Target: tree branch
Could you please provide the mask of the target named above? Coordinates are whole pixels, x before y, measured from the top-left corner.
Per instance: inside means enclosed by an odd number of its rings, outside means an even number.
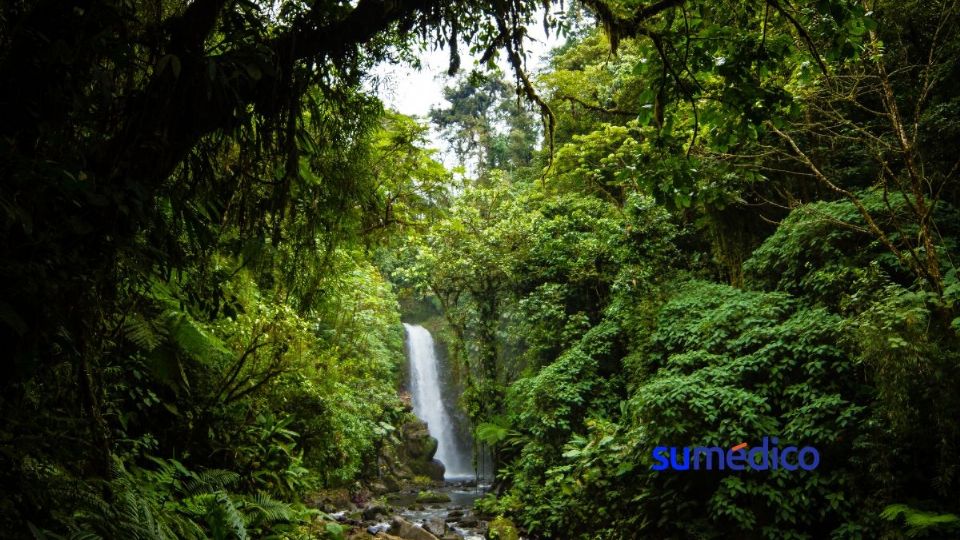
[[[789,21],[807,45],[823,74],[829,76],[827,67],[810,35],[800,22],[783,8],[777,0],[767,0],[768,4]]]
[[[877,224],[870,213],[859,198],[851,192],[833,183],[799,147],[793,138],[776,127],[773,123],[767,122],[767,126],[787,143],[797,158],[813,173],[815,177],[829,189],[851,201],[864,219],[868,228],[904,266],[923,272],[922,267],[908,263],[902,253]]]

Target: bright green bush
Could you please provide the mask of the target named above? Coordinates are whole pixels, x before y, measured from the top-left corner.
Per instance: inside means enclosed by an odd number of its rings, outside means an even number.
[[[787,294],[747,292],[709,282],[691,281],[677,285],[670,299],[658,312],[655,332],[649,336],[631,336],[643,353],[630,356],[628,394],[618,407],[614,397],[622,386],[615,376],[599,377],[585,350],[602,356],[609,341],[587,339],[536,377],[515,384],[516,392],[530,397],[522,403],[518,426],[529,439],[509,473],[514,483],[511,495],[521,498],[515,514],[527,529],[551,536],[586,538],[627,538],[639,533],[661,537],[759,532],[765,538],[817,538],[862,532],[872,518],[862,513],[863,493],[855,479],[867,474],[850,459],[863,439],[862,371],[841,344],[842,319],[821,309],[805,308]],[[821,467],[814,472],[650,472],[654,446],[731,446],[741,442],[758,443],[762,436],[779,436],[780,445],[816,446],[821,454]],[[564,441],[561,452],[546,452],[547,442]],[[603,335],[603,324],[593,331]]]

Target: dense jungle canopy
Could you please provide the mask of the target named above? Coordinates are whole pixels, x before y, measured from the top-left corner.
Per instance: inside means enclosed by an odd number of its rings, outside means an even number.
[[[15,538],[361,538],[369,535],[333,518],[319,499],[339,491],[364,504],[383,495],[400,461],[412,415],[404,396],[404,319],[428,326],[447,351],[479,454],[489,457],[496,476],[475,510],[491,522],[488,538],[676,539],[960,538],[960,100],[960,3],[956,0],[465,0],[3,0],[0,14],[0,341],[4,349],[0,399],[0,535]],[[816,470],[653,471],[655,447],[755,446],[764,436],[820,451]],[[412,64],[433,49],[449,55],[444,105],[417,119],[386,108],[376,93],[376,65]],[[526,52],[535,25],[564,40],[537,70]],[[454,168],[433,148],[439,138]],[[418,473],[399,482],[430,484]]]

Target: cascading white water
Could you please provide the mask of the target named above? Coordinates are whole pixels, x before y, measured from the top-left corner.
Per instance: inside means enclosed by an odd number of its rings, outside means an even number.
[[[419,418],[427,423],[430,434],[438,440],[438,448],[435,456],[446,468],[445,477],[449,479],[454,478],[472,477],[474,473],[469,458],[458,446],[455,433],[455,427],[442,398],[441,381],[433,338],[428,330],[421,326],[404,323],[408,340],[408,351],[411,369],[410,383],[414,413]]]

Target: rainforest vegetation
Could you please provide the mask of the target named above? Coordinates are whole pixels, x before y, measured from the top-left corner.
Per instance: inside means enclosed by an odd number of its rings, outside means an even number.
[[[458,402],[496,475],[476,509],[491,520],[490,538],[750,538],[787,539],[960,538],[960,4],[955,0],[504,0],[4,0],[0,12],[0,329],[3,346],[0,410],[0,536],[35,538],[342,538],[356,534],[315,502],[320,494],[342,489],[357,500],[383,480],[411,411],[402,398],[405,367],[403,319],[428,323],[445,346],[464,392]],[[757,445],[764,436],[820,451],[813,471],[652,471],[654,447]],[[370,82],[375,65],[414,64],[426,48],[449,54],[446,102],[424,119],[386,109]],[[564,39],[536,71],[526,53],[529,29],[539,25]],[[446,167],[429,135],[433,129],[460,167]]]

